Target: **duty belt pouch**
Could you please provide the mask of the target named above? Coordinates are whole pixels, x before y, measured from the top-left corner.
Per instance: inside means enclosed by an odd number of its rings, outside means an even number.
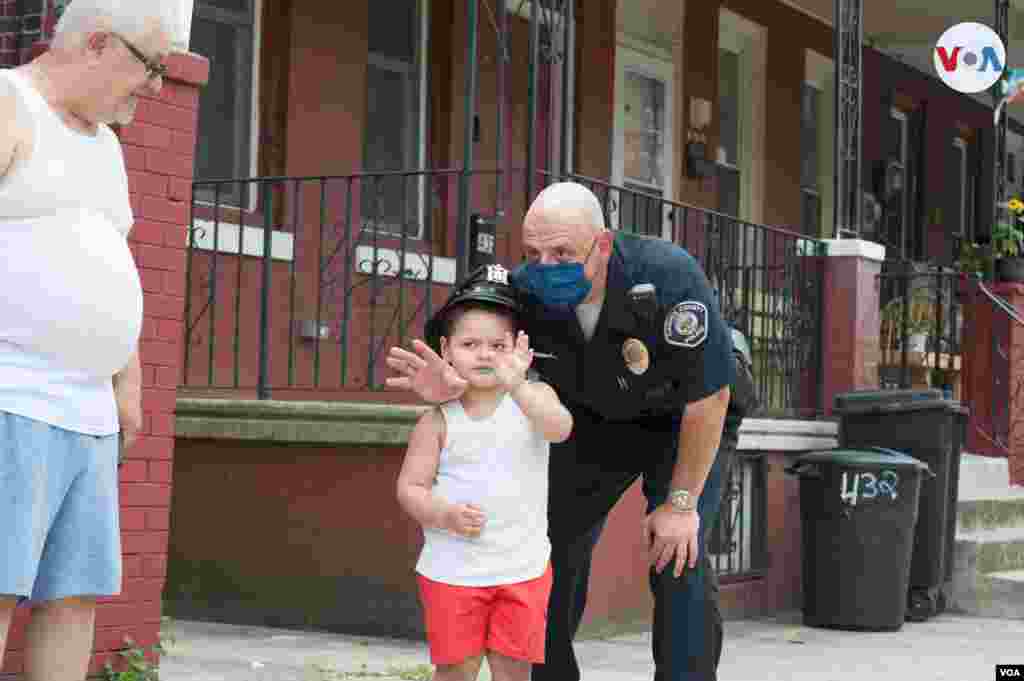
[[[744,417],[755,411],[760,405],[755,384],[750,367],[739,352],[734,352],[733,355],[736,367],[735,373],[736,377],[730,388],[730,410],[735,412]]]

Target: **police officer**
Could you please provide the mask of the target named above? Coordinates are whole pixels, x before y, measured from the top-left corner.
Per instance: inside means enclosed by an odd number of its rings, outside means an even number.
[[[746,337],[736,328],[730,327],[733,356],[735,363],[735,376],[730,388],[730,398],[720,444],[715,462],[720,468],[723,482],[719,486],[719,505],[724,500],[726,488],[738,445],[740,427],[744,418],[757,409],[759,401],[753,376],[753,365],[751,351]],[[701,560],[705,573],[706,599],[708,607],[709,627],[714,644],[713,657],[716,671],[720,663],[723,637],[723,624],[719,603],[719,585],[716,570],[711,566],[707,551],[707,540],[712,528],[708,526],[705,533],[705,544]],[[581,570],[580,584],[576,591],[572,624],[574,632],[578,628],[585,610],[591,560],[589,554]],[[605,524],[603,519],[595,526],[589,539],[592,545],[596,545]]]
[[[706,531],[714,525],[721,495],[722,465],[716,458],[735,372],[731,339],[706,276],[688,252],[668,242],[606,230],[599,202],[589,190],[576,183],[557,183],[540,192],[523,221],[523,245],[527,263],[513,273],[513,283],[521,294],[522,320],[535,352],[534,366],[575,417],[573,435],[564,443],[552,446],[549,473],[549,523],[554,581],[549,607],[545,664],[533,666],[534,681],[576,681],[581,677],[571,644],[579,622],[577,604],[599,524],[636,479],[642,476],[648,511],[643,521],[654,601],[653,648],[657,681],[714,681],[721,632],[714,629],[715,603],[709,596],[706,564],[700,560]],[[464,384],[427,345],[414,340],[412,353],[393,347],[387,363],[401,375],[388,380],[389,386],[411,388],[429,402],[457,396]]]

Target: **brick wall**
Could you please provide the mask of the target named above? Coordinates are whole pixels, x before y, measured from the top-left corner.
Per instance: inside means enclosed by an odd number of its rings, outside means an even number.
[[[35,44],[52,37],[54,26],[61,13],[70,0],[0,0],[0,68],[16,66],[29,60],[32,55],[32,49]]]
[[[161,614],[161,594],[166,574],[174,434],[174,407],[181,362],[185,281],[185,251],[200,87],[208,81],[208,61],[195,55],[177,55],[168,60],[171,72],[159,97],[140,101],[135,122],[120,130],[136,221],[129,239],[144,289],[144,323],[140,347],[144,383],[142,401],[144,420],[141,436],[121,469],[121,523],[124,561],[122,595],[101,600],[97,616],[92,673],[100,672],[105,661],[130,637],[142,645],[151,645],[158,637]],[[21,673],[26,612],[20,611],[14,620],[4,672]]]

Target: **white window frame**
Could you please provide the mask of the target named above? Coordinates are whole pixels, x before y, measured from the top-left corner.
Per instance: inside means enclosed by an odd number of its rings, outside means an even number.
[[[899,232],[901,242],[895,245],[902,258],[906,244],[906,237],[909,226],[907,222],[908,213],[907,177],[909,118],[907,113],[896,107],[891,107],[890,112],[890,118],[899,122],[900,136],[900,144],[898,161],[902,175],[901,182],[900,228]]]
[[[612,184],[622,186],[628,183],[653,191],[660,191],[663,199],[672,200],[676,197],[673,178],[675,167],[675,139],[674,131],[676,127],[675,86],[675,70],[671,53],[636,38],[620,34],[616,47],[615,103],[613,125],[612,156]],[[664,87],[664,124],[663,187],[659,188],[626,178],[624,155],[625,114],[623,109],[626,76],[630,72],[661,82]],[[621,202],[621,196],[609,208],[610,228],[618,229],[620,221],[619,210]],[[671,226],[663,219],[661,238],[671,239]]]
[[[821,213],[821,233],[815,236],[823,238],[831,236],[834,232],[834,177],[835,167],[834,148],[835,118],[834,105],[835,69],[833,60],[812,50],[805,50],[805,83],[817,89],[820,93],[818,111],[818,145],[818,184],[817,188]]]
[[[960,153],[959,170],[959,182],[961,190],[959,212],[960,213],[959,220],[960,229],[959,236],[964,237],[968,237],[967,209],[968,205],[968,176],[967,171],[968,145],[966,141],[963,137],[957,136],[953,138],[952,145]]]
[[[766,56],[767,36],[765,27],[723,7],[719,11],[719,48],[739,55],[739,74],[741,83],[750,83],[749,87],[740,87],[738,107],[738,165],[720,164],[738,169],[740,176],[740,201],[738,218],[744,222],[763,223],[766,131],[764,126],[766,109]]]

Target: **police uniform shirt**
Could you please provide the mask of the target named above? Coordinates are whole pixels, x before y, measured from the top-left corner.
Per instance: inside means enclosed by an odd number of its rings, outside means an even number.
[[[534,359],[534,368],[557,392],[571,410],[584,409],[599,420],[620,421],[678,422],[684,405],[708,397],[733,381],[734,369],[731,338],[706,276],[694,258],[682,248],[665,241],[617,231],[609,263],[605,298],[593,338],[586,342],[574,311],[559,312],[543,306],[532,296],[522,295],[524,307],[522,318],[534,350],[555,356]],[[653,286],[653,296],[633,296],[630,291],[649,291]]]

